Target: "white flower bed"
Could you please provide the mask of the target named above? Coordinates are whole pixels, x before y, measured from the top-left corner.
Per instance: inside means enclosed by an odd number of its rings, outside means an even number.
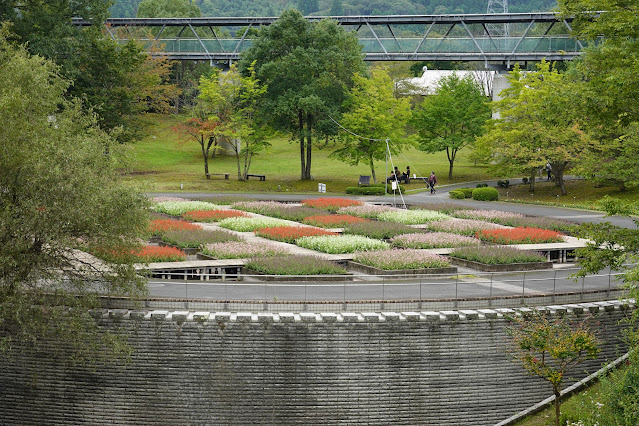
[[[203,247],[202,252],[218,259],[232,259],[243,258],[264,257],[285,256],[290,254],[289,250],[283,247],[268,243],[227,242],[219,243],[208,244]]]
[[[366,204],[359,206],[349,206],[340,208],[337,212],[339,214],[343,214],[366,218],[376,218],[382,213],[394,211],[400,211],[400,209],[394,207],[383,205],[370,205]]]
[[[358,251],[381,250],[389,249],[390,245],[385,242],[358,235],[339,235],[335,236],[319,236],[301,237],[296,240],[296,244],[301,247],[330,254],[352,253]]]
[[[451,218],[445,220],[429,223],[427,227],[430,230],[458,234],[468,236],[474,236],[479,230],[501,229],[506,227],[493,223],[478,220],[464,219],[455,219]]]
[[[441,268],[451,266],[445,257],[420,250],[410,249],[395,249],[373,252],[355,253],[353,259],[355,262],[385,270],[421,269],[426,268]]]
[[[151,208],[155,211],[171,215],[178,216],[190,211],[197,210],[205,210],[205,211],[222,209],[222,207],[208,202],[198,201],[165,201],[156,204]]]
[[[452,215],[456,217],[466,219],[481,220],[485,220],[498,223],[502,220],[512,218],[524,218],[525,215],[517,213],[499,211],[497,210],[457,210]]]
[[[405,234],[397,236],[391,239],[391,244],[398,247],[418,249],[443,248],[450,248],[466,246],[480,245],[481,243],[478,239],[470,237],[450,233],[436,232],[432,232],[430,233],[423,233]]]
[[[294,224],[280,219],[265,217],[253,217],[249,218],[243,217],[235,217],[233,218],[228,218],[218,222],[218,225],[223,228],[229,229],[241,232],[252,232],[261,228],[281,226],[294,226]]]
[[[423,224],[448,218],[446,214],[441,213],[437,211],[427,210],[398,210],[396,211],[391,211],[380,213],[377,218],[382,221],[395,222],[411,225],[416,224]]]

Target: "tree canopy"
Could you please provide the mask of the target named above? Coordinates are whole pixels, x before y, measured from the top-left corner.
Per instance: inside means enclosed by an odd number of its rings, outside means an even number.
[[[353,77],[356,72],[366,73],[360,46],[355,36],[347,32],[334,21],[328,20],[312,23],[304,19],[299,11],[287,9],[275,23],[262,29],[259,36],[243,55],[240,68],[244,73],[254,62],[256,77],[268,87],[264,106],[271,116],[273,125],[282,130],[288,131],[300,146],[301,180],[312,179],[311,170],[313,140],[321,135],[329,118],[337,116],[349,89],[353,84]]]

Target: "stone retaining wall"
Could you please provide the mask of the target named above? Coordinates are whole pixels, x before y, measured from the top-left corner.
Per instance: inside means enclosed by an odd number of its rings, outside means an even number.
[[[4,424],[142,424],[146,425],[227,424],[319,424],[492,425],[552,395],[550,385],[540,379],[529,376],[508,358],[504,316],[518,312],[507,309],[432,312],[338,313],[228,313],[107,310],[93,313],[105,328],[128,330],[136,351],[129,366],[100,366],[94,370],[77,368],[43,354],[0,361],[0,418]],[[635,306],[612,302],[547,307],[553,312],[583,318],[589,314],[596,316],[591,326],[599,332],[603,349],[600,357],[578,367],[573,376],[578,380],[599,369],[604,361],[615,359],[626,350],[618,339],[622,320]]]

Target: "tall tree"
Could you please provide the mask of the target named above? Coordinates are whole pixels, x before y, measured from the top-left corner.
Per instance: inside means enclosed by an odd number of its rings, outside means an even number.
[[[426,97],[413,113],[412,123],[418,134],[418,146],[421,150],[432,153],[446,150],[449,166],[448,179],[452,179],[454,164],[458,151],[473,143],[476,137],[481,135],[483,126],[490,117],[490,111],[487,98],[482,94],[482,90],[470,75],[462,79],[454,73],[441,79],[434,95]]]
[[[255,62],[256,77],[268,87],[265,108],[272,115],[274,127],[291,132],[293,138],[299,141],[300,148],[301,180],[311,179],[312,146],[314,138],[323,127],[320,122],[336,117],[349,89],[353,84],[353,76],[355,72],[365,73],[365,66],[362,58],[361,47],[354,34],[348,33],[334,21],[324,20],[317,23],[311,23],[304,19],[299,11],[286,10],[275,23],[262,29],[259,36],[244,54],[239,68],[244,72]]]
[[[115,264],[99,261],[77,250],[81,246],[95,245],[105,248],[118,247],[131,249],[137,246],[137,238],[145,231],[148,220],[143,196],[121,186],[118,182],[117,168],[123,167],[121,147],[98,126],[94,116],[84,114],[78,102],[66,100],[63,95],[71,83],[60,77],[60,68],[39,56],[30,56],[23,47],[12,47],[6,41],[4,32],[0,32],[0,129],[0,249],[0,349],[10,349],[15,342],[27,342],[26,347],[37,349],[42,339],[52,339],[70,345],[73,355],[101,356],[121,347],[117,345],[95,352],[90,351],[112,339],[112,335],[99,333],[87,309],[100,307],[99,295],[104,294],[136,296],[144,293],[144,286],[131,263]]]
[[[393,91],[393,83],[385,67],[372,69],[371,78],[356,74],[355,83],[345,104],[347,111],[342,115],[341,124],[349,131],[341,133],[340,139],[344,143],[343,147],[333,152],[331,156],[354,165],[364,162],[369,165],[374,182],[377,182],[374,161],[386,159],[387,141],[391,154],[397,154],[410,142],[406,137],[406,127],[411,115],[409,98],[395,98]]]

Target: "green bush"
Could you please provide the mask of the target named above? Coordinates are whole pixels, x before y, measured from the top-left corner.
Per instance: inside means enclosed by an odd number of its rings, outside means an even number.
[[[384,195],[385,191],[383,185],[382,187],[374,186],[364,186],[360,187],[346,187],[346,194],[357,195]]]
[[[500,187],[505,188],[509,187],[509,180],[498,180],[497,185]]]
[[[485,201],[494,201],[498,200],[498,192],[496,188],[488,187],[483,187],[481,188],[477,188],[473,190],[472,197],[474,200]]]
[[[474,189],[472,188],[459,188],[458,190],[463,192],[465,196],[465,198],[472,198],[472,194]]]
[[[450,198],[457,199],[464,199],[466,198],[464,192],[459,190],[460,189],[456,189],[449,192]]]
[[[480,183],[476,185],[476,188],[481,188],[488,187],[488,184],[484,183]]]
[[[522,179],[522,183],[525,184],[527,184],[529,180],[528,177],[523,177]]]

